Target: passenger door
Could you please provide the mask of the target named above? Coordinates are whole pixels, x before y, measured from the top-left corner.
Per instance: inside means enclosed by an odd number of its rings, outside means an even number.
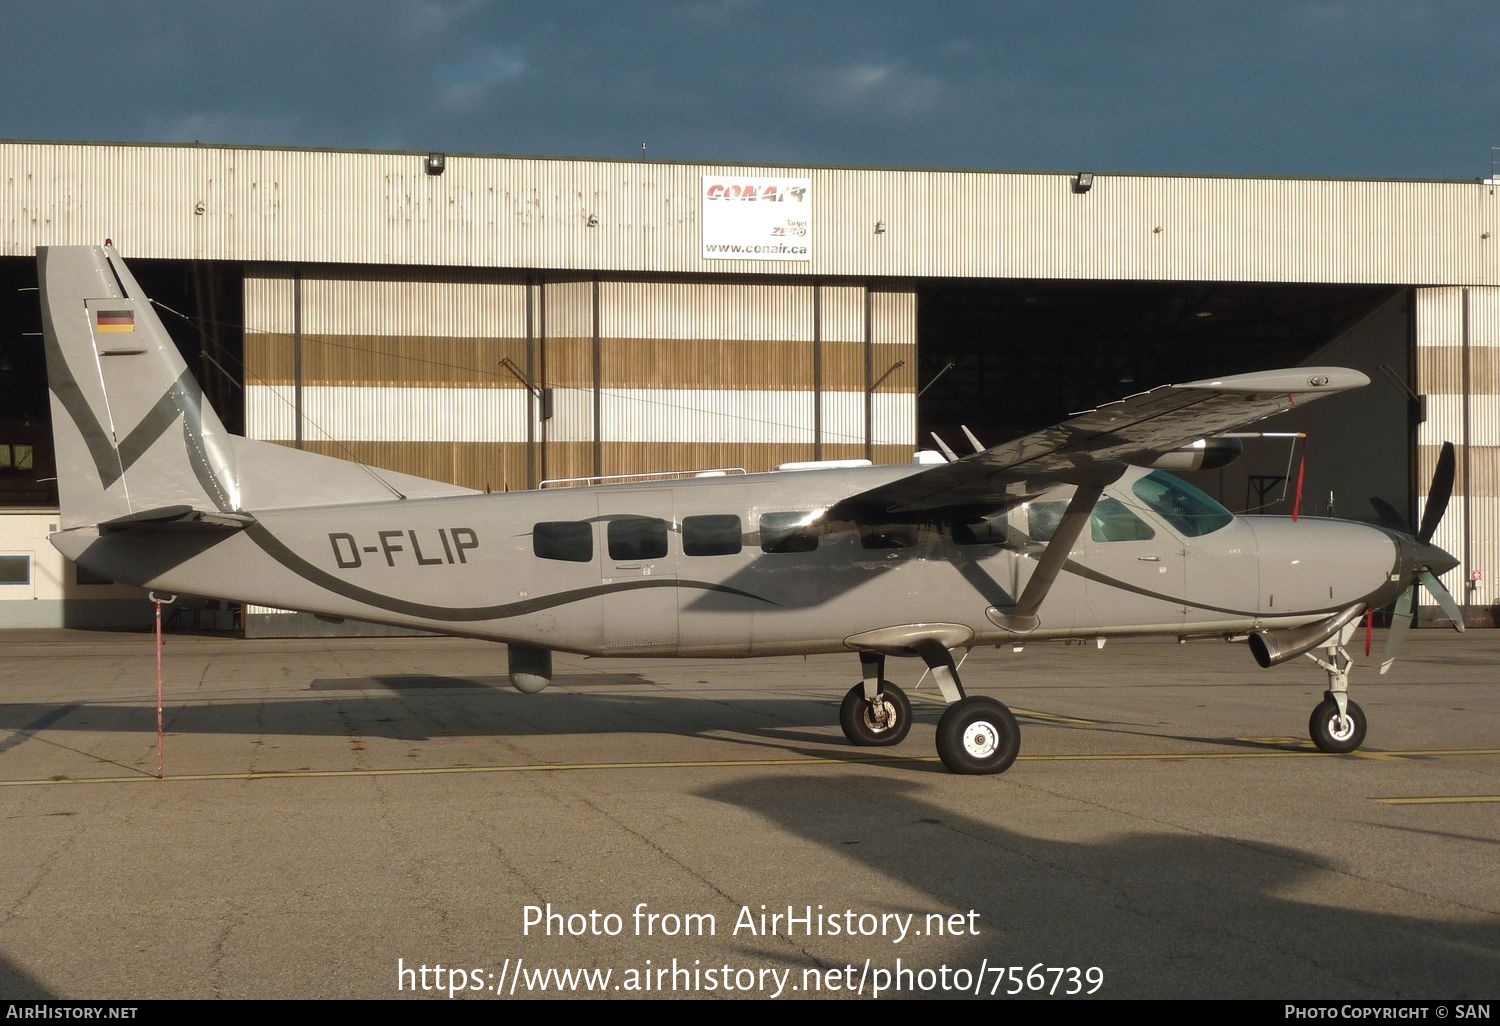
[[[1095,506],[1084,539],[1084,561],[1089,575],[1086,586],[1087,622],[1102,629],[1117,628],[1179,627],[1184,621],[1186,581],[1184,542],[1144,510],[1130,508],[1123,501],[1106,494]]]
[[[608,651],[672,653],[678,645],[678,603],[675,572],[677,527],[674,520],[673,494],[670,490],[613,492],[603,491],[598,495],[599,519],[601,525],[600,570],[602,593],[603,648]]]

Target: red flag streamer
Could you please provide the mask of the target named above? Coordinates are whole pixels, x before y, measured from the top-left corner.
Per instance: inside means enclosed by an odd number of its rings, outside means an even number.
[[[1306,443],[1304,442],[1303,454],[1299,463],[1293,510],[1291,516],[1292,521],[1296,522],[1299,518],[1304,489],[1306,457]]]
[[[1369,658],[1372,652],[1373,636],[1373,622],[1375,610],[1372,608],[1367,608],[1365,615],[1365,657]]]

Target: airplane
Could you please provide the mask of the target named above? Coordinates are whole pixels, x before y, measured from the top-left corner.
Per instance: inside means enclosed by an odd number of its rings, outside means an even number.
[[[230,434],[203,395],[146,296],[112,245],[39,247],[39,278],[62,515],[51,543],[88,571],[121,583],[506,643],[510,683],[531,694],[551,683],[553,651],[599,656],[745,657],[848,652],[858,656],[862,674],[840,703],[840,727],[854,746],[899,745],[913,724],[909,697],[886,676],[886,657],[920,658],[947,704],[935,731],[938,757],[955,774],[999,774],[1015,762],[1021,738],[1014,714],[995,697],[967,694],[958,667],[971,647],[1130,636],[1244,640],[1261,667],[1308,655],[1327,673],[1328,689],[1310,717],[1309,736],[1322,752],[1351,753],[1365,741],[1368,720],[1348,694],[1351,642],[1363,613],[1396,602],[1383,673],[1410,624],[1417,586],[1425,587],[1461,631],[1464,617],[1438,578],[1458,562],[1431,541],[1454,485],[1453,446],[1444,447],[1419,529],[1326,519],[1236,515],[1168,471],[1223,448],[1202,442],[1291,408],[1368,384],[1365,374],[1336,366],[1279,369],[1157,387],[974,454],[896,466],[821,466],[488,494]]]

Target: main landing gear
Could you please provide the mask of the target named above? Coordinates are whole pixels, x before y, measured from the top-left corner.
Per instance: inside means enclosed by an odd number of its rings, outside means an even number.
[[[949,649],[935,641],[918,644],[917,650],[929,667],[948,705],[939,722],[936,740],[938,755],[946,767],[953,773],[975,775],[999,773],[1010,767],[1018,755],[1020,742],[1019,728],[1010,710],[1000,701],[985,696],[966,696]],[[884,679],[884,654],[860,651],[863,680],[848,692],[841,705],[840,722],[848,741],[859,746],[887,746],[899,743],[908,733],[911,722],[911,704],[902,690]]]

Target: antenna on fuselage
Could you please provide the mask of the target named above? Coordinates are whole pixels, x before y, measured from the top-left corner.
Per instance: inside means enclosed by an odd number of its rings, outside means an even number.
[[[945,441],[934,432],[929,432],[932,438],[949,463],[958,459],[955,453]]]

